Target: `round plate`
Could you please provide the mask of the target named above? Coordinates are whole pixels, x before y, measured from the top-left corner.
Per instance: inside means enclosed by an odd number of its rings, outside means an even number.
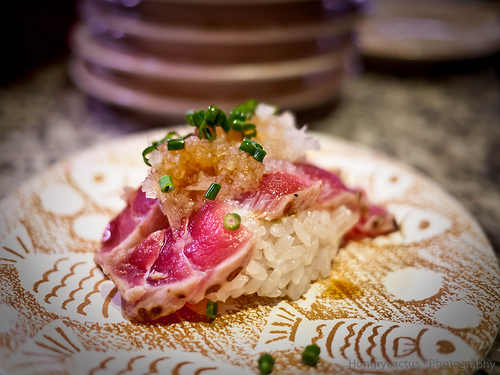
[[[338,49],[324,54],[291,60],[253,64],[249,63],[229,64],[218,64],[190,63],[164,60],[146,55],[127,53],[107,48],[92,37],[86,29],[80,25],[76,27],[71,35],[71,43],[74,53],[81,58],[110,69],[136,75],[159,80],[183,81],[186,85],[191,82],[226,83],[236,83],[254,81],[264,81],[296,78],[345,68],[345,64],[354,55],[356,50],[350,41],[339,45]]]
[[[217,102],[222,109],[227,110],[235,107],[242,102],[246,102],[248,98],[245,91],[241,89],[237,94],[215,97],[212,91],[206,93],[202,92],[195,96],[184,95],[161,95],[157,92],[144,90],[144,87],[127,85],[111,76],[97,75],[89,69],[85,61],[74,59],[69,66],[69,74],[76,85],[84,92],[96,98],[112,105],[155,116],[183,119],[187,111],[196,108],[204,108]],[[270,102],[281,108],[299,111],[313,108],[319,105],[334,101],[340,95],[346,76],[342,74],[337,74],[322,80],[311,79],[308,86],[298,89],[291,89],[278,93],[274,91],[262,92],[260,96],[255,96],[256,100]],[[249,85],[254,89],[256,82],[249,81]],[[244,87],[244,83],[240,83],[240,88]],[[274,82],[266,82],[263,86]]]
[[[159,41],[172,42],[196,45],[202,44],[211,45],[230,45],[241,48],[247,45],[282,43],[300,40],[314,40],[319,37],[353,31],[361,17],[358,11],[354,9],[349,12],[341,12],[334,18],[287,25],[279,24],[272,24],[266,27],[241,28],[231,27],[221,27],[217,28],[195,25],[187,25],[163,24],[143,21],[139,18],[130,18],[103,11],[89,3],[84,6],[82,12],[82,17],[87,25],[96,32],[111,31],[119,35],[129,35],[141,38]]]
[[[498,330],[500,309],[500,277],[496,259],[491,247],[477,223],[458,203],[438,186],[404,165],[357,145],[317,133],[323,150],[309,155],[311,161],[325,168],[338,170],[349,185],[363,187],[373,201],[386,205],[399,221],[400,230],[392,235],[347,244],[336,257],[329,278],[315,282],[301,299],[295,301],[246,296],[224,304],[214,322],[208,323],[185,311],[176,315],[178,323],[145,325],[131,323],[122,317],[120,296],[113,284],[104,277],[92,259],[105,224],[123,205],[119,198],[124,186],[137,186],[147,172],[140,153],[151,140],[162,138],[166,130],[115,140],[70,157],[29,181],[0,204],[0,350],[4,374],[121,374],[125,373],[198,374],[258,374],[257,360],[262,353],[271,352],[276,362],[273,374],[408,374],[462,374],[484,356]],[[320,360],[314,368],[301,363],[302,348],[314,342],[321,348]]]
[[[400,60],[429,62],[450,61],[465,59],[478,58],[490,55],[500,50],[500,21],[498,4],[492,2],[442,1],[438,2],[426,0],[420,1],[381,0],[374,3],[373,13],[366,17],[361,23],[359,29],[360,48],[367,57],[385,58]]]

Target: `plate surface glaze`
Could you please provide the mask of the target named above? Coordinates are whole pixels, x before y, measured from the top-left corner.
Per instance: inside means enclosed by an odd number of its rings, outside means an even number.
[[[273,374],[459,374],[471,372],[487,351],[497,331],[500,312],[500,278],[496,259],[491,247],[476,221],[451,197],[438,186],[404,165],[363,147],[317,133],[323,150],[309,154],[311,161],[322,167],[339,171],[347,184],[364,188],[372,201],[386,205],[397,218],[401,231],[371,241],[349,242],[336,256],[329,279],[315,281],[304,297],[296,301],[249,296],[230,301],[220,308],[220,315],[211,324],[196,318],[196,314],[183,311],[175,318],[181,321],[168,324],[144,325],[131,323],[122,317],[120,296],[113,284],[105,278],[92,259],[105,225],[124,205],[120,198],[124,186],[137,187],[147,172],[140,153],[151,140],[161,139],[166,131],[154,131],[116,140],[70,157],[29,181],[0,203],[0,367],[5,374],[235,374],[259,374],[257,360],[262,352],[271,352],[276,362]],[[314,368],[304,365],[300,358],[303,348],[312,342],[321,347],[320,360]]]

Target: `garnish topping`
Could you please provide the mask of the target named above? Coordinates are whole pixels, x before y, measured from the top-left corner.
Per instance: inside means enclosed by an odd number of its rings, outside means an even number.
[[[317,364],[319,357],[320,351],[320,347],[315,344],[311,344],[313,345],[307,345],[302,354],[302,360],[305,364],[313,366]]]
[[[262,354],[258,361],[260,371],[261,375],[266,375],[270,373],[271,372],[274,365],[274,360],[272,356],[268,353],[263,353],[265,354]]]
[[[217,315],[218,309],[218,302],[211,301],[209,300],[206,305],[206,313],[207,317],[212,318],[210,319],[215,319]]]
[[[204,195],[205,198],[210,200],[214,200],[219,192],[221,188],[221,185],[217,183],[212,183],[209,187]]]
[[[145,148],[142,153],[143,160],[145,163],[147,165],[151,167],[151,163],[150,165],[148,158],[146,156],[150,154],[152,152],[157,149],[157,147],[156,145],[152,145]]]
[[[226,115],[224,111],[215,105],[211,105],[207,110],[191,111],[186,114],[186,123],[199,129],[198,136],[212,141],[216,138],[216,126],[220,126],[226,133],[232,130],[241,132],[243,136],[248,138],[255,137],[257,133],[255,124],[246,123],[254,114],[258,103],[254,100],[250,100],[245,104],[240,105],[231,111],[229,116]]]
[[[185,146],[185,140],[182,138],[174,138],[172,139],[168,139],[167,142],[167,147],[169,151],[183,149]]]
[[[239,148],[239,149],[248,153],[253,156],[256,161],[262,162],[267,153],[260,144],[250,139],[246,138],[244,138]]]
[[[235,213],[230,213],[225,215],[224,220],[224,227],[228,230],[232,231],[236,230],[240,227],[241,221],[241,217],[239,214]]]
[[[145,164],[151,167],[148,159],[149,158],[145,157],[158,148],[158,146],[166,141],[168,142],[168,150],[176,150],[184,148],[184,140],[193,134],[190,134],[186,136],[181,138],[179,134],[175,132],[169,132],[164,138],[159,141],[153,141],[151,146],[145,148],[142,153],[143,160]],[[175,140],[174,144],[176,144],[175,148],[170,149],[170,141]],[[180,144],[181,142],[183,146],[181,148]]]
[[[172,192],[175,188],[174,183],[173,185],[172,177],[168,175],[165,175],[161,177],[158,182],[159,182],[160,188],[163,193],[168,193]]]
[[[233,130],[241,133],[245,140],[249,140],[257,135],[256,125],[247,122],[254,114],[258,103],[254,100],[250,100],[245,104],[239,105],[227,116],[223,110],[214,105],[209,106],[207,110],[189,111],[186,115],[186,121],[188,125],[195,126],[198,130],[197,134],[199,138],[213,141],[217,135],[216,127],[220,126],[226,133]],[[158,149],[158,146],[166,142],[168,151],[180,150],[185,148],[185,139],[193,134],[182,137],[177,132],[169,132],[164,138],[159,141],[153,141],[151,145],[145,148],[142,153],[143,160],[145,164],[151,167],[148,156],[152,152]],[[243,151],[250,153],[257,161],[262,162],[267,153],[263,151],[261,146],[254,142],[253,147]],[[261,151],[256,152],[255,147],[260,146]]]

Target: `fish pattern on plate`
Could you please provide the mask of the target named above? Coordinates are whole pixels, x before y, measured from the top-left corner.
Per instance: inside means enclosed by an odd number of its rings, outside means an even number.
[[[140,154],[150,140],[163,137],[163,132],[156,131],[116,140],[70,157],[29,181],[0,204],[0,366],[6,374],[117,374],[134,373],[195,374],[258,373],[257,360],[262,352],[274,354],[276,373],[297,374],[317,373],[362,374],[457,374],[481,359],[489,347],[499,326],[500,310],[500,276],[494,253],[476,221],[451,197],[438,186],[405,165],[358,145],[319,134],[322,150],[309,154],[310,161],[322,167],[340,172],[347,184],[363,188],[374,202],[386,205],[396,217],[400,228],[398,232],[372,240],[350,241],[337,255],[329,277],[314,283],[303,297],[297,301],[244,296],[222,305],[218,318],[212,322],[196,318],[192,310],[176,313],[178,322],[167,324],[136,324],[122,318],[120,293],[95,265],[94,254],[106,224],[124,204],[118,198],[125,186],[137,187],[147,171]],[[321,347],[320,361],[314,368],[301,363],[300,353],[311,342]]]

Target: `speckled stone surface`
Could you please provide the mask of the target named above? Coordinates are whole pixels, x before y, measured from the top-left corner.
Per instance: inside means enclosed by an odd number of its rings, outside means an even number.
[[[466,207],[482,226],[498,254],[500,254],[500,97],[499,80],[493,69],[487,68],[478,72],[427,78],[405,78],[367,73],[349,83],[336,109],[325,117],[309,121],[309,128],[358,142],[398,159],[416,168],[437,182]],[[60,159],[110,138],[143,130],[148,126],[141,120],[107,108],[88,98],[74,88],[67,78],[64,61],[44,68],[23,80],[0,89],[0,199],[4,198],[32,175],[43,170]],[[500,338],[496,342],[486,360],[500,361]],[[489,374],[500,375],[499,362]]]

